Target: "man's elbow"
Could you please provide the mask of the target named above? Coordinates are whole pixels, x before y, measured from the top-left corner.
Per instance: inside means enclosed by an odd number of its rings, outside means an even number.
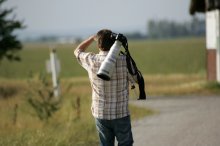
[[[74,54],[77,58],[79,51],[78,46],[74,51]]]

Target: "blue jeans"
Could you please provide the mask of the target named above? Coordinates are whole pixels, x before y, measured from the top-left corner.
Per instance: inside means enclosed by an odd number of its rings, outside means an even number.
[[[95,119],[98,132],[100,140],[100,145],[103,146],[114,146],[115,138],[115,136],[118,142],[118,146],[132,146],[133,142],[133,138],[131,129],[131,125],[130,116],[129,116],[118,119],[110,120],[97,119],[97,118]]]

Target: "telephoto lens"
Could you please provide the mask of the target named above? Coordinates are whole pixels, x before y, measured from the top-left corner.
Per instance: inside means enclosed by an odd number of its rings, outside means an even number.
[[[112,37],[114,40],[115,38],[115,41],[113,45],[111,46],[110,50],[107,55],[103,62],[102,63],[98,71],[97,76],[102,79],[108,81],[111,79],[111,75],[112,75],[115,68],[116,61],[119,55],[121,46],[122,44],[120,40],[118,40],[119,33],[118,35],[117,33],[115,37],[115,35],[113,32]]]

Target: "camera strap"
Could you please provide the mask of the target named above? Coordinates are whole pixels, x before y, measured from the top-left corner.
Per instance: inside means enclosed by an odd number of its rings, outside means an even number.
[[[128,68],[129,73],[133,76],[137,76],[137,79],[139,87],[139,96],[138,100],[145,100],[146,98],[145,88],[145,84],[144,79],[141,73],[138,69],[135,62],[131,56],[129,51],[128,49],[128,45],[127,41],[123,43],[122,44],[125,49],[125,53],[122,53],[126,55],[127,68]]]

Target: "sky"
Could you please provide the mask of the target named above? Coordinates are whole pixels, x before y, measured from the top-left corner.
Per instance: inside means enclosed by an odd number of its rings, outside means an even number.
[[[96,33],[99,29],[107,28],[112,30],[116,32],[135,32],[146,33],[147,27],[147,22],[152,19],[157,20],[165,19],[170,20],[181,22],[188,21],[193,17],[189,15],[189,10],[190,0],[122,0],[7,0],[3,6],[4,8],[8,8],[15,7],[14,13],[16,14],[16,18],[23,21],[27,27],[24,31],[23,29],[21,34],[30,35],[62,34],[66,35],[81,36],[85,36]]]

